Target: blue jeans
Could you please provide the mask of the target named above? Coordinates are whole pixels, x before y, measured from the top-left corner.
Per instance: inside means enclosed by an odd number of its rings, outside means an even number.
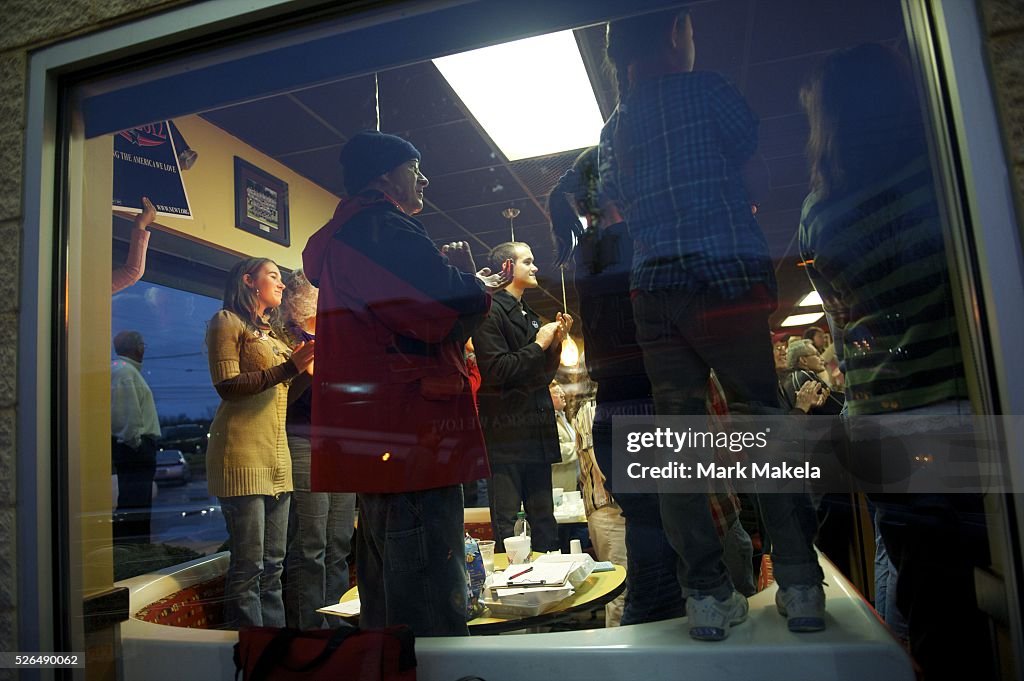
[[[699,288],[636,292],[633,299],[634,319],[658,415],[697,415],[706,413],[704,401],[710,369],[714,369],[730,400],[746,403],[751,409],[780,412],[768,320],[774,301],[765,287],[758,287],[739,300],[724,300],[706,289]],[[662,520],[667,538],[681,559],[679,577],[684,597],[711,595],[722,600],[734,590],[723,556],[723,549],[714,527],[706,495],[667,493],[659,495]],[[812,545],[817,528],[815,512],[807,494],[761,494],[759,502],[771,543],[775,577],[781,587],[817,584],[824,578]]]
[[[288,436],[288,443],[291,454],[294,485],[289,517],[284,598],[288,626],[301,629],[323,628],[329,624],[341,625],[341,618],[331,618],[331,622],[316,610],[327,604],[336,602],[349,587],[349,570],[347,560],[350,553],[353,533],[356,495],[352,493],[310,493],[310,441],[306,438]]]
[[[625,519],[625,539],[627,550],[627,587],[621,624],[625,625],[664,620],[685,615],[685,603],[678,579],[679,558],[667,539],[663,526],[657,494],[624,493],[614,496]],[[723,540],[723,559],[732,581],[740,592],[748,596],[756,592],[752,566],[752,544],[749,536],[737,518]],[[608,413],[599,404],[592,431],[595,456],[602,471],[612,471],[612,450],[613,446],[611,418],[604,418],[603,414]],[[651,411],[635,411],[637,415]],[[606,478],[606,484],[611,486],[611,480]]]
[[[874,560],[875,578],[875,606],[876,610],[889,627],[896,637],[904,641],[908,640],[908,630],[906,621],[897,605],[897,571],[886,549],[882,536],[877,514],[874,516],[876,551]]]
[[[357,567],[361,605],[360,628],[377,628],[405,624],[411,627],[416,636],[442,636],[467,635],[467,585],[464,536],[464,512],[461,484],[421,491],[390,494],[359,494],[359,530],[357,534]]]
[[[257,626],[284,627],[285,621],[281,578],[283,570],[291,493],[285,493],[276,497],[265,495],[250,495],[218,498],[227,526],[230,558],[225,587],[225,617],[227,629]]]

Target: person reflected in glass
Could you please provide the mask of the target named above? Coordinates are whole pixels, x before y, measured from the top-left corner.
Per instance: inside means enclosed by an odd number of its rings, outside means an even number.
[[[287,555],[285,560],[286,582],[284,594],[287,625],[299,629],[312,629],[341,624],[341,618],[328,618],[317,610],[325,605],[336,602],[349,587],[349,569],[347,561],[351,552],[354,523],[356,495],[351,493],[312,492],[310,476],[310,424],[312,404],[312,388],[308,387],[288,406],[287,419],[288,446],[291,457],[294,488],[289,511]],[[299,268],[285,276],[285,286],[281,308],[286,340],[292,348],[315,339],[318,290],[310,283]]]
[[[758,147],[758,119],[740,93],[717,73],[695,71],[694,26],[687,8],[677,8],[611,22],[607,31],[607,55],[619,89],[618,105],[601,132],[600,173],[604,194],[622,210],[635,244],[631,281],[635,324],[658,415],[699,415],[707,413],[704,396],[710,372],[713,368],[729,398],[755,413],[780,413],[768,321],[776,305],[776,282],[767,243],[754,216],[742,169]],[[715,641],[727,638],[731,626],[746,620],[749,605],[731,581],[705,495],[677,493],[659,495],[664,531],[681,559],[680,582],[687,601],[688,628],[692,638]],[[825,627],[823,574],[812,545],[816,524],[808,495],[762,494],[759,501],[771,542],[775,577],[779,586],[775,603],[793,632],[819,631]]]
[[[890,480],[890,471],[909,471],[909,458],[900,454],[913,444],[904,436],[943,432],[971,413],[939,206],[923,120],[910,66],[900,53],[879,44],[866,44],[829,54],[800,95],[809,121],[810,192],[803,204],[799,230],[800,257],[831,321],[838,354],[845,362],[851,461],[877,461],[880,477],[860,477],[872,485],[880,534],[898,572],[897,605],[908,621],[911,650],[928,679],[990,678],[992,671],[986,621],[976,606],[973,567],[989,563],[982,498],[973,494],[898,494],[885,491],[906,478],[902,474]]]
[[[142,373],[142,365],[146,346],[142,335],[136,331],[121,331],[114,337],[113,344],[117,356],[111,366],[111,404],[112,452],[118,487],[117,516],[113,531],[114,542],[149,543],[151,536],[151,512],[156,464],[157,442],[162,434],[152,392]]]
[[[657,621],[685,615],[684,602],[677,577],[678,557],[665,536],[657,493],[615,492],[612,423],[614,416],[648,416],[654,414],[654,402],[636,332],[629,292],[634,243],[617,206],[599,194],[598,149],[594,147],[582,153],[551,190],[547,204],[557,264],[573,261],[574,284],[579,296],[587,375],[598,384],[589,427],[577,426],[577,432],[587,432],[590,446],[580,446],[581,486],[592,537],[601,557],[602,535],[622,540],[618,528],[624,518],[625,529],[624,546],[607,540],[608,560],[619,562],[626,555],[627,585],[620,620],[623,625]],[[745,596],[754,594],[751,539],[739,519],[740,500],[731,489],[707,495],[717,534],[723,543],[723,558],[734,584]],[[720,413],[726,404],[717,381],[710,375],[706,392],[708,413]],[[614,623],[616,614],[612,607],[606,608],[606,623]]]
[[[468,244],[454,241],[438,248],[415,216],[423,210],[428,180],[420,168],[421,153],[407,139],[374,130],[353,134],[339,154],[346,193],[332,218],[309,239],[303,251],[303,272],[319,290],[317,317],[318,357],[313,386],[311,480],[313,492],[357,492],[359,512],[356,552],[362,627],[372,628],[408,624],[417,636],[468,636],[462,484],[487,476],[489,470],[464,354],[464,345],[490,307],[492,295],[509,283],[509,273],[477,269]]]
[[[206,337],[210,375],[221,401],[211,425],[207,457],[207,478],[209,493],[218,497],[227,528],[230,558],[225,587],[226,627],[231,628],[286,625],[281,581],[286,545],[290,500],[293,483],[285,420],[290,396],[297,399],[309,385],[309,373],[312,369],[314,341],[303,341],[291,348],[285,341],[276,315],[285,287],[278,266],[268,258],[248,258],[237,263],[228,274],[222,308],[209,322]]]

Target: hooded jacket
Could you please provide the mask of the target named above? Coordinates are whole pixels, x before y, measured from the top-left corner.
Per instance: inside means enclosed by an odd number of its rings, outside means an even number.
[[[341,202],[331,220],[310,238],[302,254],[305,275],[319,290],[311,428],[313,492],[401,493],[440,487],[475,480],[489,475],[484,443],[474,405],[463,350],[464,343],[489,309],[490,298],[474,274],[459,271],[437,250],[423,226],[379,192],[367,192]]]

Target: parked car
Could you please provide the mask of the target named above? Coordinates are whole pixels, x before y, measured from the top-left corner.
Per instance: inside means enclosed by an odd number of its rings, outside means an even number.
[[[205,454],[207,449],[209,436],[208,431],[208,426],[199,423],[162,426],[162,436],[159,442],[161,448],[167,450],[179,450],[185,454],[201,453]]]
[[[156,469],[155,480],[157,484],[175,484],[184,485],[191,481],[191,470],[182,452],[176,449],[166,449],[158,452],[156,459]]]

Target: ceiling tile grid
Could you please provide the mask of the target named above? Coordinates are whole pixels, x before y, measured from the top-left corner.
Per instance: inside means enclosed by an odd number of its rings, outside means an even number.
[[[423,154],[422,168],[431,182],[426,192],[427,205],[420,217],[434,240],[467,240],[478,255],[510,237],[508,221],[501,212],[509,206],[522,211],[515,221],[517,238],[532,243],[541,270],[552,275],[549,228],[544,210],[547,194],[581,150],[568,151],[545,157],[508,162],[474,120],[431,62],[421,62],[362,76],[203,113],[205,119],[335,194],[343,192],[337,153],[352,133],[377,126],[378,111],[381,129],[408,137]],[[809,287],[803,270],[796,269],[795,236],[801,203],[807,191],[807,169],[804,154],[808,128],[799,100],[799,90],[827,52],[870,40],[901,44],[903,31],[900,3],[890,0],[814,0],[708,0],[692,5],[698,69],[717,70],[737,84],[761,119],[759,152],[767,182],[758,217],[777,263],[780,286],[780,318]],[[603,59],[604,25],[596,25],[577,30],[577,40],[604,116],[614,107],[615,91]],[[554,296],[537,294],[540,306],[554,305]]]

